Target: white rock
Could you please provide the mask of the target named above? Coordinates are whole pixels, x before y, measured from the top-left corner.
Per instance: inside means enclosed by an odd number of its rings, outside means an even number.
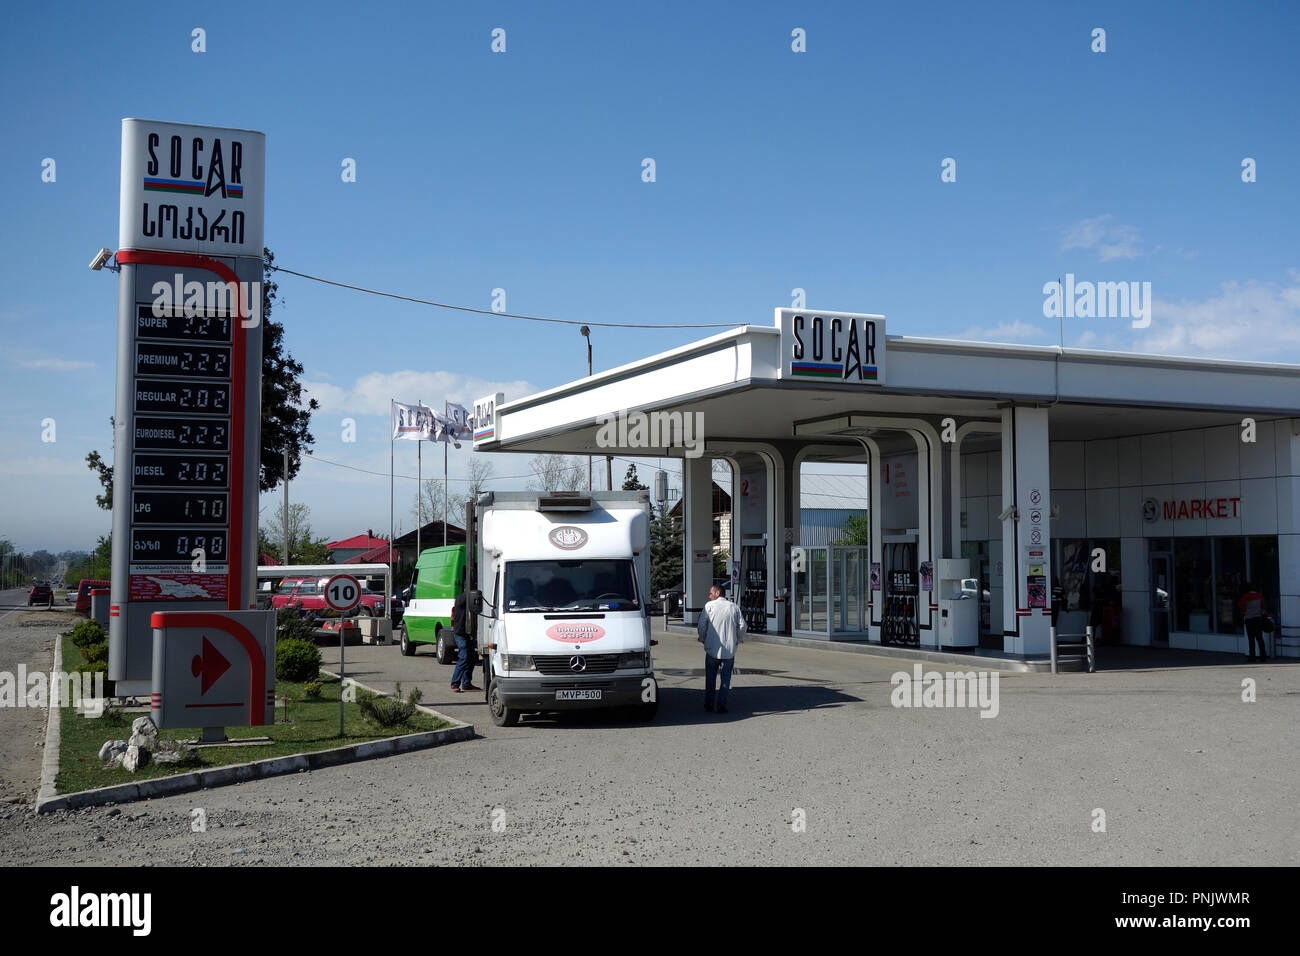
[[[132,732],[141,732],[156,736],[158,728],[154,724],[150,716],[146,715],[135,719],[132,723]]]
[[[119,756],[124,752],[128,745],[127,741],[118,739],[107,741],[100,749],[98,754],[100,761],[107,761]]]
[[[156,733],[151,734],[138,731],[133,732],[128,742],[128,746],[132,746],[147,750],[156,750],[158,746],[158,738]]]
[[[147,764],[149,757],[149,751],[129,744],[122,759],[122,767],[127,770],[133,772]]]

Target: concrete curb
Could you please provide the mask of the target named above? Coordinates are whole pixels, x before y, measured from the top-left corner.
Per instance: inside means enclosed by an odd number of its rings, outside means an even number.
[[[62,707],[50,706],[42,760],[40,785],[37,796],[37,805],[38,811],[43,801],[48,801],[56,797],[56,780],[59,769],[61,733],[61,715]],[[59,674],[62,670],[62,645],[63,635],[60,633],[55,636],[52,674]]]
[[[433,731],[398,736],[302,754],[296,754],[60,795],[53,795],[53,777],[50,783],[51,795],[46,797],[43,772],[41,793],[34,812],[44,813],[168,796],[308,770],[320,769],[358,761],[396,755],[473,738],[474,726],[420,705],[419,710],[448,722],[452,726]],[[57,732],[57,715],[50,719]],[[55,763],[57,771],[57,739],[56,735]]]
[[[792,637],[770,634],[745,634],[744,642],[771,644],[823,651],[865,654],[897,660],[976,666],[1010,672],[1037,673],[1051,673],[1050,660],[1026,660],[1016,657],[974,653],[958,653],[888,646],[874,643],[835,641]],[[1058,672],[1083,671],[1086,667],[1081,660],[1061,660],[1058,664]],[[671,624],[666,633],[693,634],[693,629]]]

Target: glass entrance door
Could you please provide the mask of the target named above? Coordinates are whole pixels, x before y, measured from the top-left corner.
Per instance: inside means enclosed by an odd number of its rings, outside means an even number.
[[[1171,626],[1171,616],[1173,604],[1171,563],[1169,554],[1151,554],[1149,559],[1150,601],[1150,632],[1152,643],[1168,645]]]

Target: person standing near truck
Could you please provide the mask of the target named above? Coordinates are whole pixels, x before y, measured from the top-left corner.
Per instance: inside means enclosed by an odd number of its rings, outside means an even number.
[[[716,713],[726,713],[736,648],[746,632],[746,626],[739,608],[724,597],[720,587],[715,583],[709,590],[710,597],[697,622],[698,641],[704,644],[706,655],[705,679],[705,711],[715,712],[715,683],[721,671],[720,687],[716,696]]]
[[[458,657],[451,680],[451,690],[456,693],[480,690],[471,683],[475,662],[475,650],[469,632],[467,606],[467,591],[461,590],[454,600],[452,612],[453,633],[458,652]]]
[[[1243,592],[1237,602],[1237,606],[1241,610],[1247,638],[1248,661],[1252,662],[1256,661],[1255,648],[1258,643],[1260,660],[1267,661],[1268,657],[1265,651],[1265,644],[1263,636],[1264,612],[1264,595],[1248,580],[1243,586]]]

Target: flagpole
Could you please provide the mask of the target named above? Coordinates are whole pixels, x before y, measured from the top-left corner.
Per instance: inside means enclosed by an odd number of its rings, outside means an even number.
[[[417,435],[417,560],[421,550],[422,506],[422,482],[421,459],[422,439]]]
[[[390,530],[388,545],[388,561],[390,573],[389,586],[395,592],[395,583],[393,561],[393,546],[394,490],[394,439],[393,435],[394,401],[390,397]],[[394,595],[390,594],[385,599],[391,601]]]

